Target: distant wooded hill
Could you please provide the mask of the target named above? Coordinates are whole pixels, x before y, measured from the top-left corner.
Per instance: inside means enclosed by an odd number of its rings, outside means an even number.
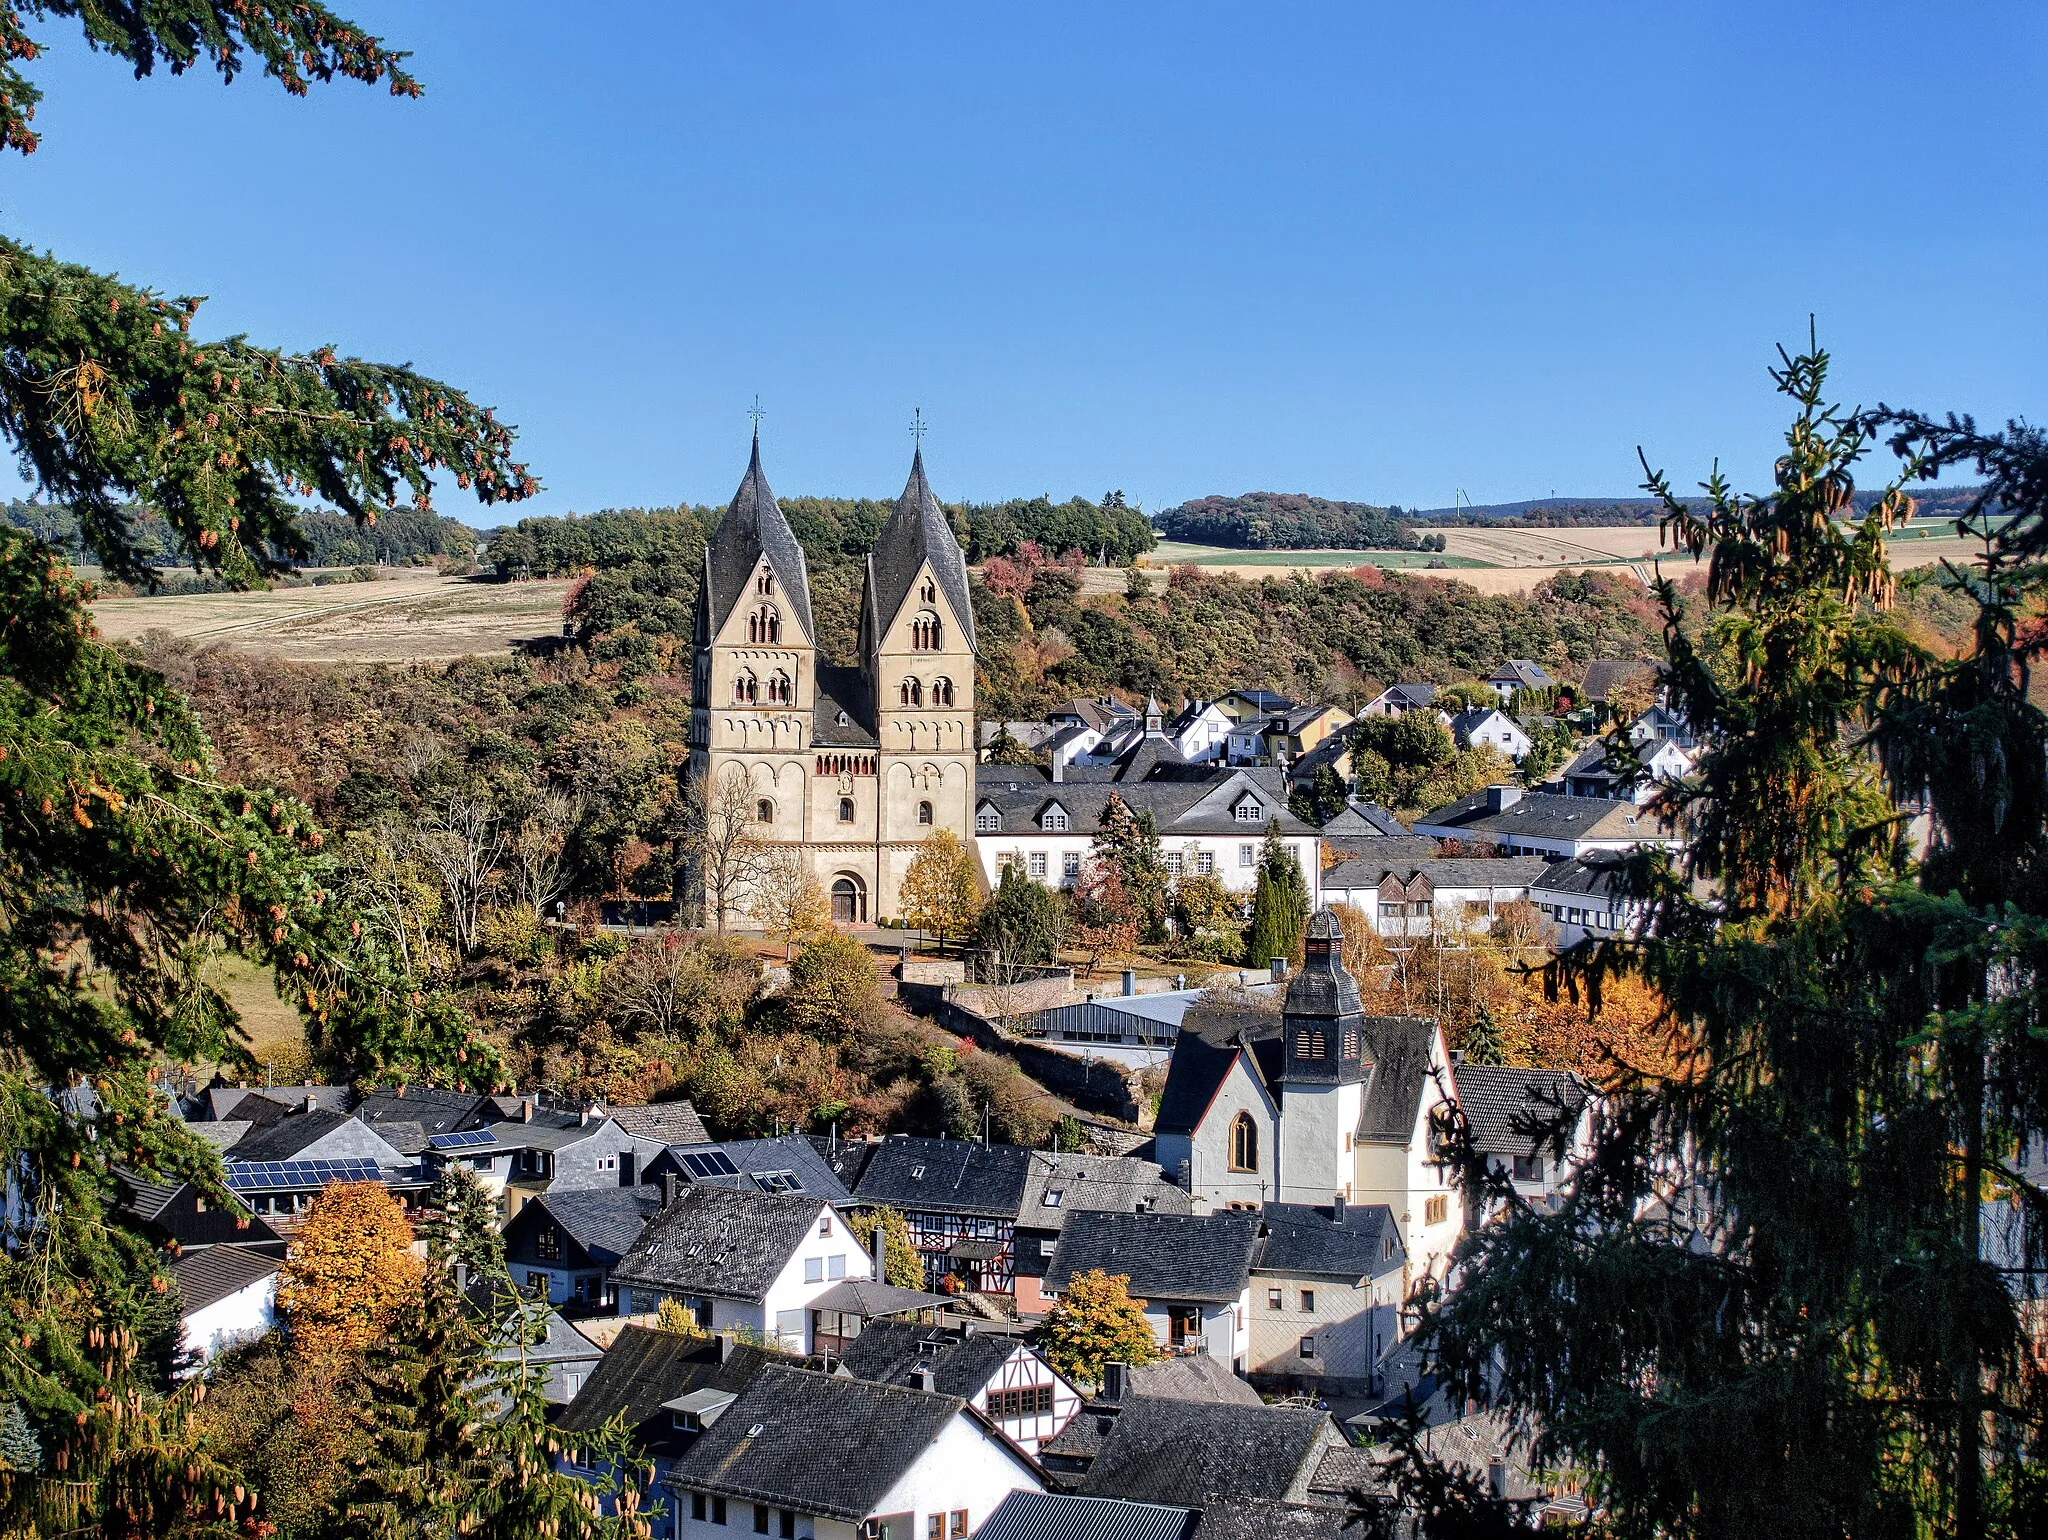
[[[1256,492],[1233,497],[1211,496],[1187,502],[1156,515],[1155,526],[1162,537],[1191,543],[1249,549],[1420,549],[1420,540],[1400,508],[1330,500],[1309,495]]]
[[[1589,499],[1547,498],[1504,504],[1413,511],[1406,516],[1417,523],[1448,526],[1537,527],[1610,526],[1657,523],[1664,509],[1651,499]],[[1970,487],[1913,490],[1917,517],[1959,517],[1981,489]],[[1853,497],[1857,511],[1868,511],[1881,494],[1876,490],[1859,490]],[[1688,506],[1703,506],[1704,499],[1688,498]]]
[[[345,567],[375,565],[404,565],[421,559],[472,557],[477,547],[477,532],[453,519],[403,507],[381,516],[374,526],[362,529],[344,515],[326,512],[306,513],[297,522],[309,552],[299,565],[310,567]],[[17,500],[6,504],[0,515],[8,525],[56,545],[78,561],[96,559],[87,548],[76,518],[67,506]],[[138,507],[125,510],[145,560],[154,566],[184,566],[164,521],[154,512]]]

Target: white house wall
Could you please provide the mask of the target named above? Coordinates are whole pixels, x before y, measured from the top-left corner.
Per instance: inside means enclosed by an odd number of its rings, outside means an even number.
[[[927,1535],[929,1516],[967,1510],[967,1533],[972,1536],[1012,1490],[1043,1491],[1045,1487],[1028,1466],[1002,1439],[964,1414],[956,1415],[875,1507],[875,1515],[911,1514],[910,1538]]]
[[[781,1335],[777,1323],[786,1312],[797,1312],[800,1325],[796,1351],[813,1352],[811,1302],[845,1279],[864,1280],[873,1278],[871,1258],[837,1213],[823,1205],[819,1214],[808,1226],[804,1240],[770,1286],[757,1309],[762,1317],[759,1329],[771,1335]],[[805,1261],[814,1258],[826,1263],[821,1281],[805,1283]],[[837,1278],[832,1277],[829,1262],[834,1255],[843,1259],[845,1271]],[[819,1235],[820,1220],[829,1223],[828,1235]],[[717,1306],[724,1301],[714,1301],[714,1320]]]
[[[1401,1276],[1398,1270],[1361,1282],[1280,1274],[1254,1273],[1251,1288],[1250,1372],[1364,1384],[1375,1379],[1378,1361],[1400,1337]],[[1299,1353],[1303,1337],[1315,1338],[1316,1357],[1304,1360]],[[1281,1290],[1281,1307],[1275,1310],[1269,1303],[1269,1290]],[[1312,1294],[1314,1309],[1301,1309],[1303,1290]]]
[[[182,1350],[193,1359],[190,1372],[236,1342],[262,1336],[274,1325],[277,1274],[272,1273],[230,1295],[184,1317]]]
[[[1275,1110],[1272,1100],[1248,1067],[1246,1056],[1241,1053],[1230,1068],[1193,1136],[1159,1136],[1159,1158],[1164,1169],[1177,1178],[1181,1161],[1188,1161],[1188,1189],[1195,1199],[1197,1208],[1221,1209],[1230,1205],[1261,1206],[1276,1193],[1275,1161],[1278,1148]],[[1240,1173],[1230,1169],[1231,1127],[1239,1110],[1250,1114],[1259,1131],[1258,1168]]]

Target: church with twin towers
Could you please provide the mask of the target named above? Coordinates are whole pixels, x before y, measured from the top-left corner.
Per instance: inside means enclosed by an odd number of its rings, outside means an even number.
[[[758,835],[770,845],[799,851],[830,900],[834,920],[846,925],[896,917],[902,876],[922,840],[944,827],[969,844],[975,779],[974,624],[965,560],[950,523],[928,484],[919,445],[905,489],[866,558],[856,663],[829,664],[820,656],[804,553],[765,479],[757,429],[748,468],[706,551],[695,615],[690,775],[720,789],[744,776]]]

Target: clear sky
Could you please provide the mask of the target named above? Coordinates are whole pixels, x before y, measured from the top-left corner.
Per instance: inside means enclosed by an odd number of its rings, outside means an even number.
[[[1690,484],[1716,456],[1750,482],[1766,471],[1785,417],[1764,368],[1816,311],[1844,398],[2048,417],[2048,7],[2031,2],[1670,4],[1078,3],[594,4],[362,0],[338,8],[411,50],[428,94],[408,102],[342,82],[297,100],[258,77],[133,80],[50,21],[40,153],[0,158],[0,229],[161,290],[211,295],[200,329],[415,363],[499,407],[547,488],[535,511],[727,499],[744,468],[747,409],[759,394],[769,475],[779,491],[892,496],[904,479],[913,406],[925,410],[933,482],[948,499],[1124,491],[1150,509],[1211,492],[1298,491],[1415,506],[1633,492],[1637,443]]]

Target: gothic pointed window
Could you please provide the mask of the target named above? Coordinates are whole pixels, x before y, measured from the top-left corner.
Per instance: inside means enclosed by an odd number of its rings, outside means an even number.
[[[933,679],[931,692],[932,704],[936,707],[951,707],[953,703],[953,689],[950,679],[941,676]]]
[[[1258,1127],[1248,1112],[1240,1111],[1233,1121],[1230,1132],[1230,1169],[1234,1171],[1249,1172],[1258,1170]]]

